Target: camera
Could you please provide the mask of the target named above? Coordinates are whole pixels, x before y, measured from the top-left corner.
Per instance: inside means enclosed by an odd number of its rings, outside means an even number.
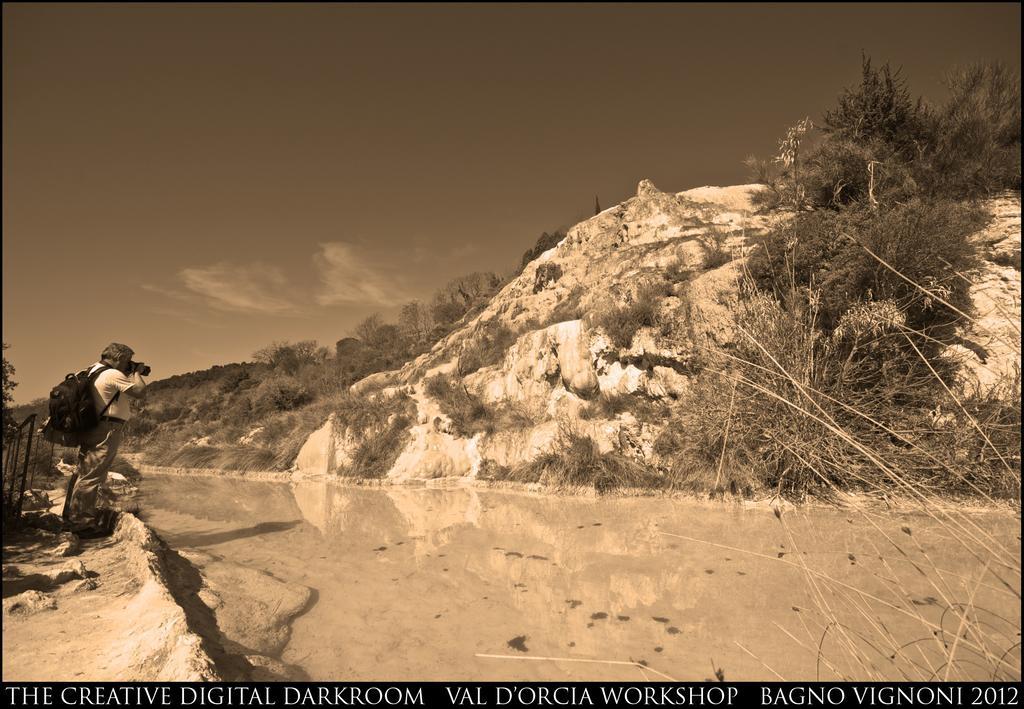
[[[129,361],[128,366],[128,374],[138,373],[143,376],[148,376],[151,372],[151,367],[142,363],[138,363],[133,361]]]

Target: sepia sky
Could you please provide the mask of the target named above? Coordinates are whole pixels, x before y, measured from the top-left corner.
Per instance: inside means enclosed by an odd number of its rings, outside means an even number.
[[[750,153],[768,156],[786,127],[808,113],[816,119],[841,88],[858,80],[861,49],[877,61],[901,65],[913,91],[941,101],[941,75],[954,64],[996,58],[1020,68],[1020,5],[839,5],[215,5],[7,5],[3,6],[3,337],[16,372],[16,402],[42,397],[65,373],[85,367],[111,340],[130,344],[158,377],[241,360],[271,340],[315,339],[330,346],[373,311],[391,319],[401,301],[428,296],[449,278],[476,270],[509,271],[540,233],[591,215],[595,193],[605,208],[630,196],[642,177],[666,191],[747,181],[741,160]]]

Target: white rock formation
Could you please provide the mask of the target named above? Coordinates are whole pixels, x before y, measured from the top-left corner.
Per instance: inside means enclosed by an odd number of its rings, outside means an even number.
[[[635,420],[589,420],[581,415],[591,402],[602,395],[633,394],[655,398],[678,397],[687,389],[687,368],[694,351],[688,338],[676,342],[646,328],[637,335],[631,347],[619,351],[597,325],[578,316],[640,296],[639,286],[646,280],[663,282],[666,269],[700,271],[705,252],[698,238],[712,231],[734,240],[738,254],[746,238],[765,229],[779,218],[754,214],[750,199],[759,186],[705,187],[676,194],[661,192],[648,180],[642,180],[636,196],[571,228],[563,241],[527,265],[522,274],[507,284],[481,313],[400,370],[375,374],[353,385],[352,393],[373,396],[401,389],[411,394],[417,408],[416,420],[387,477],[397,480],[474,476],[485,460],[508,468],[558,448],[566,428],[590,436],[604,453],[619,448],[624,438],[636,437],[639,428]],[[498,324],[521,333],[500,362],[460,378],[467,390],[490,406],[514,404],[534,418],[533,425],[464,437],[456,434],[451,421],[425,391],[424,381],[436,375],[453,375],[461,349],[482,328]],[[740,269],[735,263],[697,275],[689,284],[687,312],[671,316],[691,323],[692,335],[726,342],[731,335],[728,315]],[[309,437],[294,466],[298,475],[335,473],[347,466],[360,439],[331,419]],[[668,296],[661,308],[683,308],[682,299]],[[537,268],[547,268],[543,279],[537,279]]]
[[[970,291],[975,311],[975,320],[965,332],[965,338],[981,348],[955,348],[964,366],[962,372],[967,387],[987,388],[1001,379],[1021,372],[1021,274],[1019,269],[1021,241],[1021,204],[1019,195],[1005,195],[987,203],[987,207],[992,219],[988,226],[973,237],[980,247],[984,260],[979,272],[970,276],[972,283]]]
[[[706,347],[728,345],[734,338],[732,314],[738,301],[738,284],[753,238],[789,219],[788,214],[758,215],[750,201],[760,186],[702,187],[674,194],[659,191],[649,180],[642,180],[634,197],[570,228],[564,240],[532,261],[476,316],[399,370],[375,374],[353,385],[352,392],[372,397],[407,392],[416,404],[415,421],[387,476],[396,480],[475,476],[484,464],[512,467],[558,448],[567,429],[590,436],[602,451],[619,450],[636,456],[650,457],[659,421],[639,421],[627,411],[612,418],[591,420],[597,398],[628,395],[656,400],[676,399],[686,393],[694,363]],[[965,338],[983,347],[986,358],[964,349],[970,374],[982,385],[1020,365],[1020,272],[1010,264],[1020,248],[1020,201],[1015,196],[989,202],[995,221],[978,236],[991,256],[972,290],[980,318]],[[426,380],[437,375],[450,376],[490,408],[513,406],[530,417],[533,423],[462,437],[440,405],[427,394]],[[311,435],[296,461],[297,474],[334,473],[348,465],[360,438],[330,421]],[[645,297],[658,297],[659,320],[671,327],[640,327],[628,347],[617,347],[592,315]],[[457,370],[462,349],[488,327],[505,326],[519,335],[500,361],[459,378]],[[732,260],[716,268],[704,269],[705,242],[712,237],[732,254]]]

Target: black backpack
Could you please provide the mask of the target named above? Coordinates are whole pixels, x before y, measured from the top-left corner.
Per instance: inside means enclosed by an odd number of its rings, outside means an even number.
[[[117,392],[100,412],[96,412],[93,394],[96,380],[101,373],[111,368],[108,364],[97,368],[90,374],[88,369],[74,374],[68,374],[65,379],[51,390],[49,400],[49,418],[44,429],[44,437],[49,441],[65,445],[79,445],[79,436],[96,428],[99,424],[101,418],[118,397],[121,392]]]

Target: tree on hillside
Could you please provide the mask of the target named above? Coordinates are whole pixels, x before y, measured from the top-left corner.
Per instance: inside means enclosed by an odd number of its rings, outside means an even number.
[[[335,353],[335,367],[345,383],[351,383],[369,374],[380,370],[383,366],[376,360],[379,360],[359,338],[352,336],[347,336],[337,341]]]
[[[450,281],[435,294],[431,307],[431,314],[437,325],[451,325],[472,309],[485,303],[501,286],[501,278],[492,272],[476,272]]]
[[[551,233],[543,232],[533,247],[524,253],[521,261],[520,272],[532,261],[546,251],[554,247],[566,237],[566,231],[559,229]]]
[[[911,160],[924,146],[926,131],[925,111],[921,100],[914,100],[898,68],[894,72],[886,62],[880,69],[873,68],[870,57],[862,56],[862,75],[859,85],[844,88],[834,108],[825,112],[822,130],[826,134],[862,145],[873,144]],[[878,159],[883,159],[888,156],[882,155]]]
[[[949,99],[937,113],[933,130],[934,146],[930,171],[935,188],[955,197],[972,196],[1007,189],[1019,190],[1021,182],[1021,87],[1019,74],[1000,63],[983,63],[954,69],[947,74],[945,82],[950,94]]]
[[[362,350],[363,346],[362,342],[357,337],[344,337],[336,342],[335,358],[339,360],[349,359],[356,355]]]
[[[412,301],[402,306],[399,316],[399,327],[404,337],[413,342],[420,343],[426,342],[429,338],[434,326],[434,322],[429,309],[418,301]]]
[[[9,362],[4,354],[2,361],[2,395],[4,438],[12,433],[16,427],[16,423],[14,419],[12,410],[13,404],[13,390],[17,385],[13,378],[15,371],[14,367]],[[4,352],[11,346],[5,342],[1,344]]]
[[[378,331],[384,324],[382,319],[379,314],[375,313],[364,319],[353,328],[353,335],[366,346],[370,346],[370,343],[376,341]]]
[[[396,325],[383,322],[378,314],[373,314],[362,321],[355,327],[354,334],[367,348],[379,352],[397,353],[402,352],[405,348],[400,330]]]
[[[913,98],[898,68],[894,71],[887,62],[879,68],[873,67],[870,57],[862,56],[860,83],[844,88],[833,107],[825,111],[821,127],[824,139],[807,154],[800,169],[789,170],[787,175],[812,205],[836,208],[855,203],[863,203],[875,208],[904,202],[920,192],[920,171],[931,144],[931,115],[921,99]]]
[[[327,349],[319,346],[315,339],[293,343],[285,341],[276,341],[265,347],[253,353],[253,359],[258,362],[289,375],[293,375],[306,365],[322,363],[328,356]]]

